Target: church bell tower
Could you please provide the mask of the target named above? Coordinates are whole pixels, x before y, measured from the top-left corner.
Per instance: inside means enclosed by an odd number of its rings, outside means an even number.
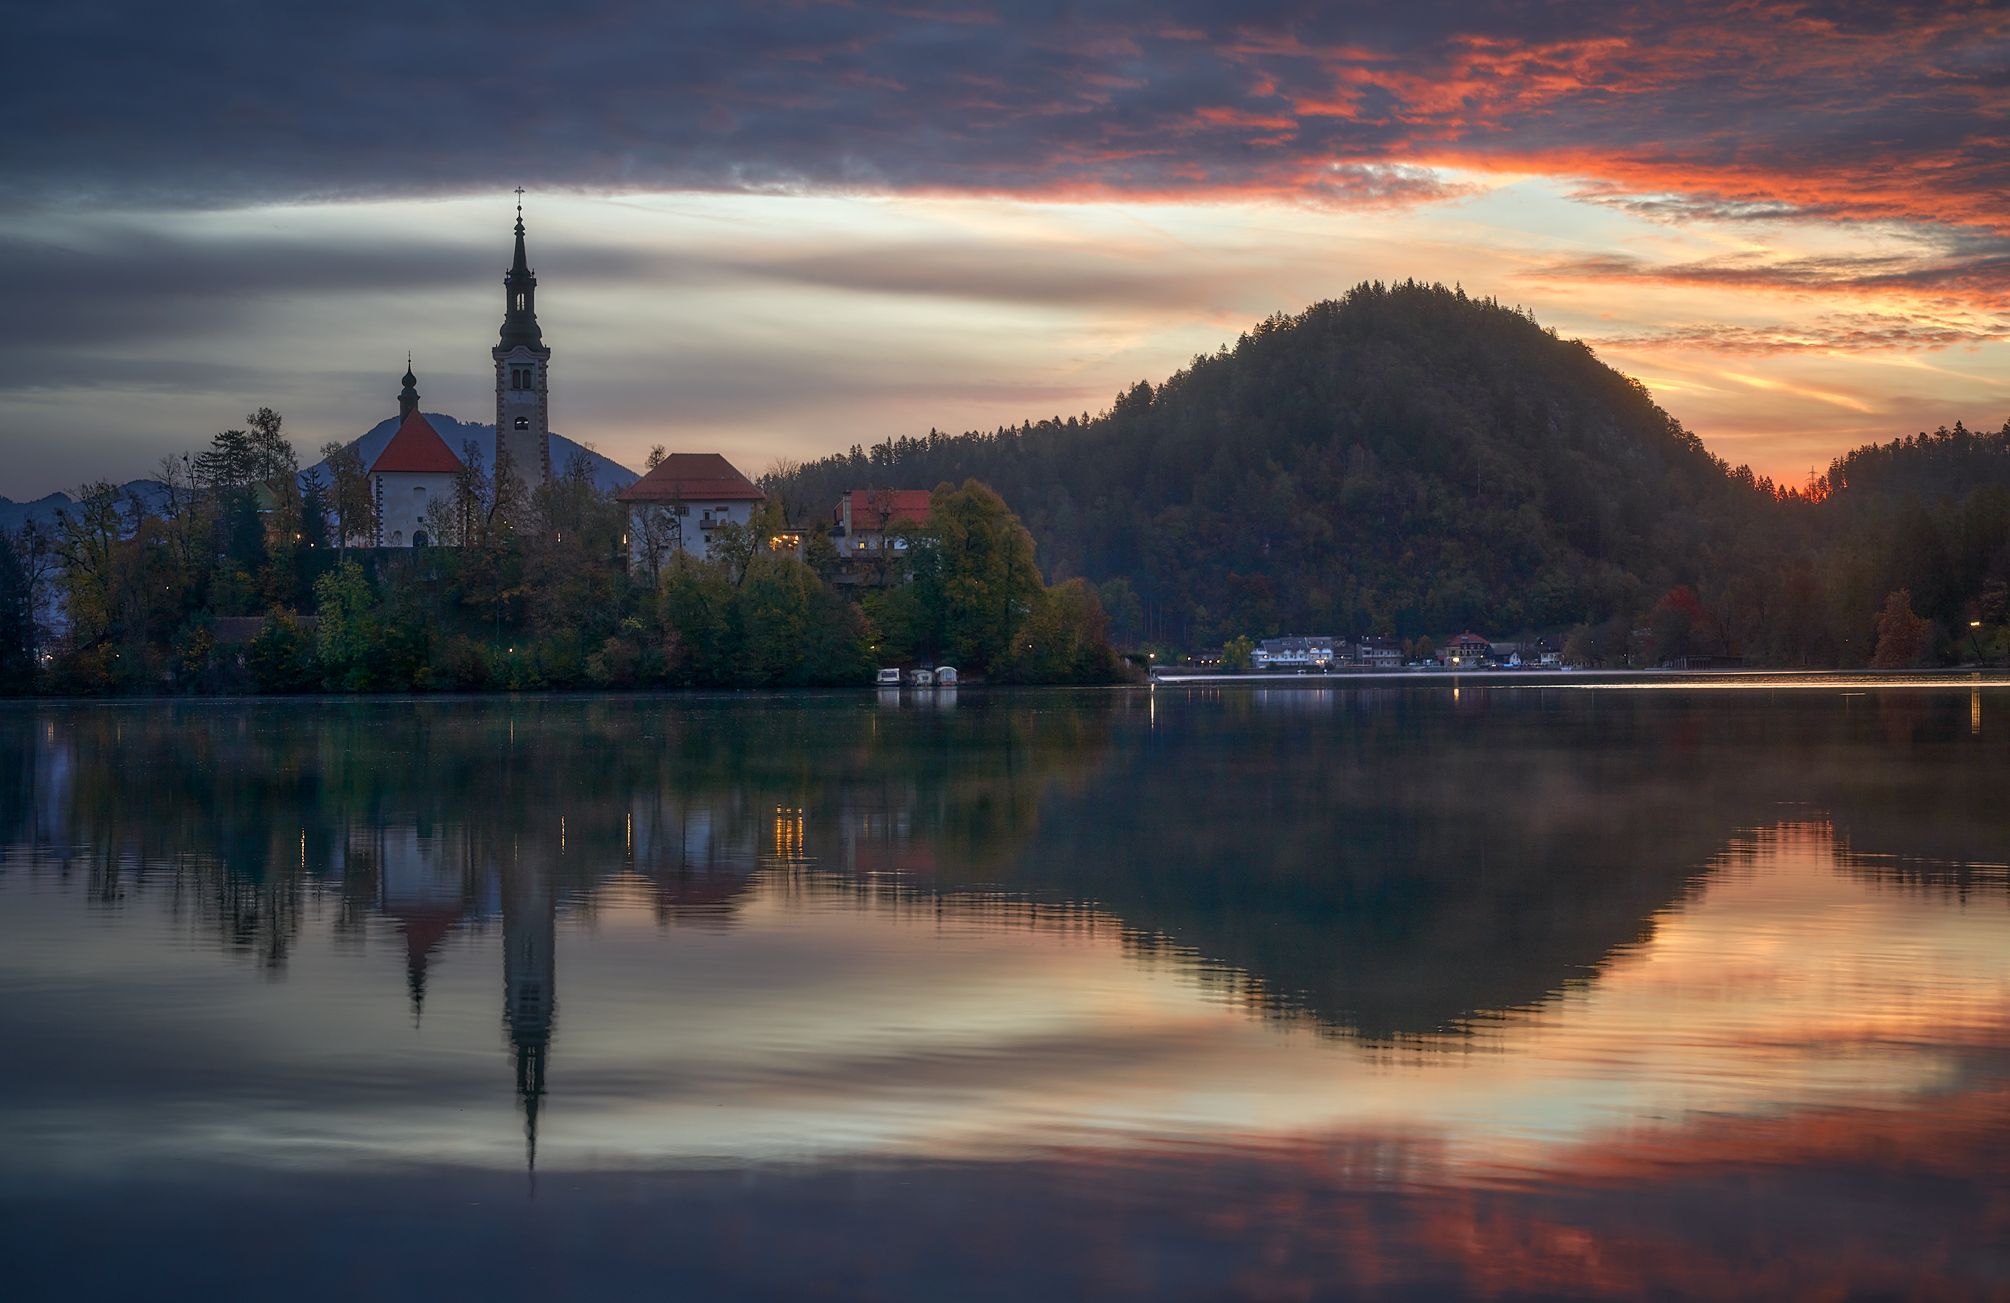
[[[506,460],[527,491],[534,491],[551,480],[548,432],[548,365],[552,351],[544,345],[535,313],[536,276],[528,264],[521,201],[523,190],[519,188],[513,264],[505,277],[505,313],[498,344],[492,351],[496,369],[497,468]]]

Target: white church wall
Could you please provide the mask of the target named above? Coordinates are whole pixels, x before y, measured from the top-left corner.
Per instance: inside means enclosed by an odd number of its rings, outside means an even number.
[[[424,531],[423,515],[432,501],[450,497],[453,490],[454,476],[440,473],[384,472],[373,475],[379,522],[378,545],[388,547],[409,547],[415,545],[415,537]]]

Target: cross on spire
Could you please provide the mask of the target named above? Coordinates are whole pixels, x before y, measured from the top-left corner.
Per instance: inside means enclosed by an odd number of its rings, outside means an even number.
[[[517,197],[517,217],[519,225],[521,225],[522,219],[522,197],[525,192],[523,187],[519,186],[514,190]]]

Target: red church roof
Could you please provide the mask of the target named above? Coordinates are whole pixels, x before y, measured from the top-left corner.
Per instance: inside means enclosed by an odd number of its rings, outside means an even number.
[[[462,463],[421,413],[415,410],[408,415],[369,469],[369,473],[459,473]]]
[[[626,502],[676,502],[762,501],[766,495],[718,453],[675,453],[668,455],[660,465],[637,481],[616,493],[617,499]]]

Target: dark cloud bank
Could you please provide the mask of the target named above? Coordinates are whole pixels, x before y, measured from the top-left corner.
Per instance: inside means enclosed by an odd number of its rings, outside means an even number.
[[[1548,166],[1633,193],[1702,195],[1705,210],[1763,219],[1802,211],[1990,222],[2010,170],[1999,144],[2010,98],[2010,24],[2000,7],[1969,4],[1535,3],[1468,5],[1257,3],[986,4],[909,9],[867,4],[435,3],[302,6],[197,1],[168,10],[135,3],[13,7],[12,128],[0,146],[0,203],[229,206],[260,200],[454,193],[524,184],[594,189],[849,189],[1031,194],[1285,194],[1342,204],[1438,198],[1444,184],[1412,162]]]

